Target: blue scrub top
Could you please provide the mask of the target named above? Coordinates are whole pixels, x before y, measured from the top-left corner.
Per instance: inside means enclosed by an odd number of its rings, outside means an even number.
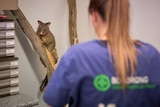
[[[69,103],[71,107],[157,107],[160,103],[160,55],[158,51],[154,47],[149,44],[142,42],[142,46],[136,46],[140,53],[137,55],[138,59],[138,65],[135,77],[127,77],[127,86],[125,91],[123,91],[118,78],[115,70],[114,65],[109,56],[107,45],[106,41],[93,40],[88,42],[72,46],[63,56],[60,61],[46,88],[44,95],[44,101],[48,104],[53,107],[64,107],[65,104]]]

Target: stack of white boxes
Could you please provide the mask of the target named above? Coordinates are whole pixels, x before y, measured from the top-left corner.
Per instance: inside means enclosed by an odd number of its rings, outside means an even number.
[[[19,92],[19,83],[18,62],[18,57],[15,56],[15,24],[14,19],[10,19],[2,18],[4,19],[0,19],[0,97],[9,96],[20,93]]]

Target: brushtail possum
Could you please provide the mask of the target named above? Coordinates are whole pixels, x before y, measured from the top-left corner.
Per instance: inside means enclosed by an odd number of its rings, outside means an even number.
[[[45,47],[46,50],[47,48],[46,52],[50,61],[53,67],[53,63],[55,65],[58,61],[58,56],[56,48],[56,44],[54,35],[53,35],[49,29],[50,24],[51,24],[50,22],[44,23],[42,21],[38,20],[38,25],[37,32],[36,32],[40,39],[41,39],[42,43]],[[41,86],[40,87],[40,91],[43,91],[47,84],[52,74],[52,71],[47,71],[46,77],[45,78],[42,82]],[[43,62],[41,58],[40,59],[41,61],[44,66],[46,66],[44,62]],[[49,51],[49,55],[48,53]]]
[[[40,38],[42,42],[42,45],[43,43],[51,54],[55,63],[56,64],[58,60],[58,56],[56,48],[56,43],[54,35],[52,34],[49,28],[49,27],[51,23],[50,22],[44,23],[42,21],[38,20],[38,25],[39,25],[37,29],[37,34]]]

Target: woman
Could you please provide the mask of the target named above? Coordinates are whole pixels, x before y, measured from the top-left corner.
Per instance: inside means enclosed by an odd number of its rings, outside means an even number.
[[[129,0],[90,0],[89,11],[95,31],[99,39],[73,46],[65,53],[60,62],[47,87],[44,95],[44,99],[46,103],[53,107],[62,107],[68,103],[72,107],[157,107],[160,102],[160,55],[158,51],[152,46],[146,43],[139,41],[132,40],[129,34]]]

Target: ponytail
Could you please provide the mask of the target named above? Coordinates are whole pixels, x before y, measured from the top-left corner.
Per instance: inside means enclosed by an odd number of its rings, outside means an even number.
[[[108,2],[106,8],[106,21],[108,25],[107,27],[108,29],[107,34],[108,40],[108,44],[110,48],[111,54],[111,55],[113,58],[114,65],[117,72],[117,74],[124,89],[126,86],[126,79],[129,74],[132,76],[135,74],[137,63],[137,59],[136,55],[137,51],[133,40],[130,38],[129,33],[129,5],[128,0],[108,0]]]

